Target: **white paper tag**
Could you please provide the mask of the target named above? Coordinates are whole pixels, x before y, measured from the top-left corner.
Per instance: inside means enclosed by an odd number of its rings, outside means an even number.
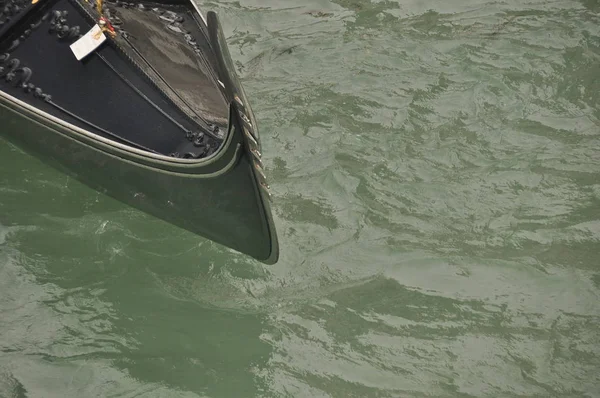
[[[70,47],[77,59],[77,60],[81,60],[95,50],[101,44],[106,40],[106,37],[102,31],[99,25],[95,24],[89,31],[74,43]]]

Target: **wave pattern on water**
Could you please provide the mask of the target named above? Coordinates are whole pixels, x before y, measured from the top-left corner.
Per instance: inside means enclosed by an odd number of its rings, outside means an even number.
[[[0,396],[105,396],[426,397],[594,397],[600,392],[600,76],[600,9],[595,1],[376,0],[310,0],[300,5],[290,0],[242,0],[199,3],[219,12],[236,63],[259,123],[282,249],[281,262],[265,268],[239,255],[171,228],[92,192],[5,146],[1,152],[0,224]]]

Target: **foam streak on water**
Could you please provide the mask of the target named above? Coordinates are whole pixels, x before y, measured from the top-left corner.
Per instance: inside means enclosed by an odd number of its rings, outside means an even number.
[[[19,397],[77,396],[324,397],[597,397],[600,391],[600,8],[596,1],[376,0],[312,0],[300,4],[291,0],[246,0],[199,3],[219,12],[235,60],[258,119],[282,249],[281,263],[268,268],[110,201],[2,143],[0,157],[0,396]]]

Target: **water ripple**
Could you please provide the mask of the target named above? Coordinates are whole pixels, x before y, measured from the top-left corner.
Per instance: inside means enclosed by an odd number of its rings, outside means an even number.
[[[509,0],[505,1],[311,0],[300,5],[290,0],[200,1],[220,13],[236,64],[259,121],[282,251],[281,262],[267,268],[238,254],[174,229],[87,189],[27,157],[11,146],[0,145],[0,336],[0,396],[255,396],[260,397],[595,396],[600,389],[600,306],[600,270],[597,258],[600,242],[600,10],[594,1]]]

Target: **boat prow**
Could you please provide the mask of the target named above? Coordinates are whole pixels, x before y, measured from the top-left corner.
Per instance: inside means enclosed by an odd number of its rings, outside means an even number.
[[[268,264],[277,262],[279,254],[277,236],[270,208],[270,194],[261,159],[261,144],[253,112],[235,71],[217,15],[211,11],[204,17],[190,1],[90,3],[84,0],[5,0],[0,10],[0,134],[28,151],[104,193],[152,215]]]

